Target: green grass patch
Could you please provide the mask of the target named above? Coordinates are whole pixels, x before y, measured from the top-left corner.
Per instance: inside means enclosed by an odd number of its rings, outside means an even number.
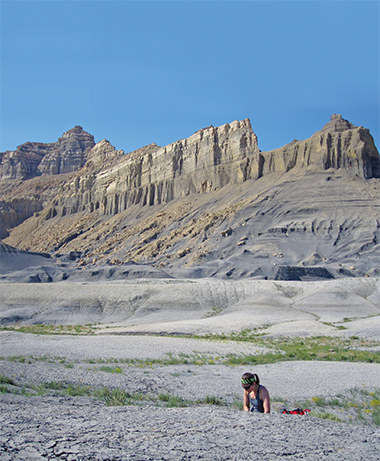
[[[122,406],[127,405],[131,403],[131,396],[128,392],[123,389],[113,389],[103,388],[93,394],[104,402],[108,406]]]
[[[318,397],[314,397],[310,400],[312,400],[314,404],[318,407],[322,407],[326,405],[326,399],[324,398]]]
[[[55,357],[51,356],[44,354],[46,355],[40,356],[9,356],[5,359],[2,360],[6,360],[10,362],[27,363],[29,364],[37,362],[41,362],[41,361],[49,363],[60,363],[70,367],[67,363],[66,365],[66,359],[63,357]]]
[[[342,422],[342,421],[338,416],[333,413],[332,413],[325,411],[311,411],[310,415],[318,418],[323,419],[340,422]]]
[[[374,410],[372,416],[373,423],[378,426],[380,426],[380,409],[378,408],[379,409]]]
[[[92,335],[95,331],[92,325],[73,325],[39,324],[28,325],[26,324],[14,324],[16,325],[1,326],[0,330],[7,331],[15,331],[24,333],[28,333],[42,335],[64,335],[62,334],[71,335]]]
[[[9,392],[9,388],[7,386],[0,384],[0,394],[4,394]]]
[[[89,386],[81,386],[69,385],[68,387],[64,389],[64,393],[67,395],[72,396],[91,396],[93,392]]]
[[[213,396],[206,396],[205,401],[200,403],[204,403],[208,405],[214,405],[221,406],[226,404],[219,398],[214,396]]]
[[[204,315],[203,318],[208,318],[219,315],[219,314],[223,312],[224,308],[216,307],[212,307],[211,310]]]
[[[165,403],[167,407],[182,407],[189,406],[189,402],[184,400],[182,397],[176,396],[171,395],[167,393],[160,393],[158,396],[158,400]]]
[[[123,369],[119,367],[113,366],[101,366],[97,368],[100,370],[98,371],[103,371],[108,373],[112,373],[121,374],[123,371]]]
[[[48,382],[50,383],[46,383],[45,386],[46,389],[59,390],[64,389],[65,386],[64,383],[60,382]]]
[[[0,384],[6,384],[13,385],[15,384],[13,379],[3,375],[0,375]]]
[[[238,410],[243,411],[243,399],[239,396],[240,397],[235,396],[233,400],[233,407],[237,409]]]

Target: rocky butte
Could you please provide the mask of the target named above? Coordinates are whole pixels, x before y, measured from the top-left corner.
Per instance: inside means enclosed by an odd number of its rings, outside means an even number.
[[[94,144],[94,138],[78,126],[68,131],[55,143],[26,143],[11,152],[0,153],[0,199],[2,254],[13,254],[10,247],[34,253],[49,253],[57,263],[47,279],[52,281],[78,277],[109,278],[147,275],[157,277],[192,277],[308,279],[376,275],[380,268],[379,239],[379,199],[380,157],[369,130],[355,126],[335,113],[325,126],[307,140],[295,140],[281,148],[266,152],[260,151],[257,138],[248,119],[216,127],[207,127],[186,138],[163,147],[152,144],[130,153],[116,150],[106,139]],[[36,274],[41,278],[46,269],[38,268]],[[3,270],[5,279],[13,278],[9,271]]]

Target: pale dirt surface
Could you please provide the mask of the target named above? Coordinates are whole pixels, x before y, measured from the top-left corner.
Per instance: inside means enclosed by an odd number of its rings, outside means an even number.
[[[10,377],[20,385],[33,383],[64,382],[81,386],[122,388],[131,393],[155,394],[166,393],[194,401],[211,395],[224,400],[228,406],[197,405],[184,408],[164,408],[146,404],[120,407],[107,407],[100,401],[83,397],[52,396],[30,397],[8,394],[2,395],[0,401],[1,415],[0,456],[1,460],[55,459],[76,460],[187,460],[191,459],[242,460],[254,456],[270,460],[280,459],[333,460],[377,460],[380,447],[380,429],[376,426],[360,426],[321,420],[308,416],[281,415],[279,400],[284,399],[299,399],[319,396],[326,397],[348,392],[354,387],[370,390],[380,384],[380,364],[323,362],[288,362],[257,366],[249,370],[245,367],[216,365],[129,366],[121,363],[122,373],[108,373],[99,369],[102,364],[88,361],[92,359],[157,358],[173,355],[198,353],[222,356],[230,353],[261,352],[248,344],[169,337],[101,335],[97,336],[41,336],[11,332],[1,332],[0,375]],[[246,371],[257,372],[270,392],[274,409],[271,415],[246,414],[233,405],[234,400],[241,399],[240,376]],[[46,356],[44,360],[30,363],[13,362],[4,359],[14,356]],[[49,363],[47,356],[56,357],[55,363]],[[65,357],[65,363],[59,363],[58,357]]]
[[[369,391],[380,386],[380,365],[368,363],[312,362],[288,362],[250,367],[215,365],[130,365],[120,362],[121,373],[102,372],[100,360],[117,359],[156,359],[182,355],[224,357],[230,354],[259,354],[264,350],[248,343],[203,340],[163,334],[195,334],[238,331],[249,328],[273,336],[294,336],[330,335],[348,338],[353,335],[372,340],[380,340],[379,279],[365,278],[324,282],[225,281],[221,280],[179,281],[149,281],[115,284],[2,284],[0,288],[1,314],[3,321],[12,318],[50,320],[65,324],[98,322],[94,336],[37,335],[8,331],[0,331],[0,375],[11,378],[19,386],[57,382],[79,386],[122,388],[129,392],[156,395],[163,393],[193,401],[211,396],[222,399],[226,406],[194,405],[184,408],[167,408],[145,403],[111,408],[95,398],[58,396],[26,396],[0,393],[0,460],[58,459],[67,460],[239,460],[257,458],[271,460],[379,460],[380,428],[327,421],[308,416],[281,415],[281,401],[349,394],[353,388]],[[245,414],[235,404],[242,396],[239,378],[246,371],[257,372],[272,397],[273,411],[271,415]],[[6,360],[12,357],[26,357],[25,362]]]
[[[12,377],[23,383],[64,381],[94,386],[103,385],[118,387],[125,387],[131,392],[167,392],[194,400],[212,395],[232,401],[234,395],[241,396],[240,377],[246,371],[257,372],[272,395],[281,398],[306,398],[344,393],[356,386],[367,389],[378,387],[380,382],[380,364],[313,361],[299,361],[255,366],[254,371],[241,366],[209,365],[171,365],[146,367],[132,366],[121,363],[122,374],[99,373],[100,359],[104,361],[108,359],[155,359],[180,356],[182,354],[193,356],[197,354],[201,356],[224,357],[230,354],[258,354],[263,350],[246,343],[179,338],[143,336],[42,336],[12,332],[0,332],[1,345],[0,356],[4,358],[19,356],[49,357],[56,358],[55,362],[60,362],[59,358],[65,358],[65,363],[51,363],[46,359],[29,364],[2,360],[0,366],[0,374]],[[76,365],[73,369],[65,367],[69,363]]]
[[[194,334],[239,332],[244,329],[254,329],[273,336],[310,336],[323,335],[356,336],[380,341],[380,278],[363,278],[302,282],[259,280],[247,280],[233,281],[213,279],[185,280],[159,280],[147,279],[117,283],[81,283],[65,282],[50,284],[0,283],[0,324],[20,322],[29,323],[96,324],[99,332],[108,333],[110,327],[113,332]]]
[[[12,399],[6,398],[2,401],[0,447],[8,447],[1,454],[2,460],[133,460],[241,460],[254,459],[275,460],[279,459],[294,460],[367,460],[374,461],[379,459],[380,430],[368,427],[354,427],[306,417],[274,414],[268,415],[257,415],[223,407],[200,406],[184,408],[128,407],[106,407],[83,398],[50,398]]]

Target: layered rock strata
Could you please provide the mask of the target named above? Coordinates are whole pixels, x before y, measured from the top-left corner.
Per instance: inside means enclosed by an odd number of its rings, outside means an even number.
[[[187,138],[163,147],[152,144],[128,154],[117,150],[106,140],[100,141],[87,152],[85,165],[79,170],[62,174],[44,174],[28,180],[0,180],[2,239],[12,232],[6,243],[19,248],[45,252],[80,252],[83,264],[96,264],[108,260],[118,264],[132,260],[167,268],[203,266],[199,273],[209,277],[215,274],[231,278],[276,274],[279,261],[284,267],[299,264],[305,267],[345,261],[350,271],[363,275],[377,264],[380,222],[378,199],[380,168],[379,155],[369,131],[351,124],[338,115],[333,115],[323,129],[305,141],[294,141],[280,149],[267,152],[260,151],[249,120],[237,121],[217,128],[208,127]],[[372,258],[370,266],[363,260],[363,256]],[[316,276],[305,271],[302,277]]]
[[[194,193],[204,193],[216,190],[229,184],[241,184],[250,179],[257,179],[270,173],[284,173],[296,167],[308,168],[314,171],[343,168],[358,176],[366,179],[380,176],[380,166],[379,155],[368,130],[354,126],[339,115],[333,115],[330,122],[321,130],[305,141],[294,141],[282,148],[267,152],[260,151],[249,120],[237,121],[217,128],[209,127],[201,130],[190,137],[163,147],[152,144],[128,154],[116,150],[105,139],[89,150],[85,149],[87,163],[81,171],[56,192],[51,216],[98,210],[102,214],[113,215],[136,204],[151,206],[169,202],[174,199]],[[62,169],[57,166],[58,159],[50,151],[39,164],[38,170],[43,172],[72,171],[80,166],[84,155],[77,157],[75,162]]]
[[[261,161],[256,136],[252,130],[250,121],[247,119],[222,126],[218,128],[210,127],[199,131],[188,138],[163,147],[152,144],[124,156],[109,152],[110,146],[104,142],[95,146],[89,154],[89,161],[82,173],[69,186],[69,201],[66,194],[56,201],[57,213],[64,204],[68,212],[99,210],[103,214],[115,214],[137,204],[152,206],[167,203],[176,198],[195,193],[205,193],[222,187],[230,183],[241,183],[251,177],[257,178],[261,176]],[[93,167],[93,153],[95,158],[103,157],[116,158],[116,162],[108,162],[101,164],[102,168],[94,174]]]
[[[48,143],[28,142],[17,147],[16,151],[7,151],[0,154],[0,179],[26,179],[43,174],[53,175],[78,171],[86,162],[88,153],[95,143],[93,136],[86,132],[80,126],[76,126],[68,131],[55,143]]]
[[[263,175],[272,172],[285,172],[295,167],[312,167],[316,171],[326,170],[331,168],[349,170],[359,177],[367,179],[380,177],[380,164],[379,155],[368,129],[357,127],[345,120],[339,115],[334,114],[331,118],[330,122],[325,125],[322,130],[315,133],[311,138],[301,141],[294,140],[284,147],[264,153]]]

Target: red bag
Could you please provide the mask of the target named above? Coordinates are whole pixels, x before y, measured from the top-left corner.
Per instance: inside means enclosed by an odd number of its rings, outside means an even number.
[[[311,412],[310,411],[309,409],[304,409],[296,408],[298,409],[290,410],[284,409],[282,413],[283,414],[295,414],[304,415]]]

